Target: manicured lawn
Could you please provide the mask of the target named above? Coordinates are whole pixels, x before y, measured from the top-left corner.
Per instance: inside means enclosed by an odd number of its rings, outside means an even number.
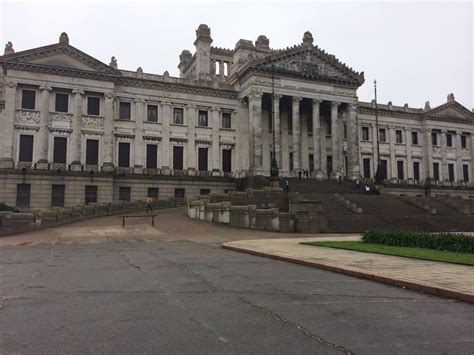
[[[431,249],[404,247],[389,246],[378,244],[366,243],[359,241],[321,241],[316,242],[311,242],[301,243],[303,244],[328,247],[381,254],[385,254],[392,255],[438,261],[462,264],[470,265],[474,265],[474,254],[450,252],[451,251],[442,251]]]

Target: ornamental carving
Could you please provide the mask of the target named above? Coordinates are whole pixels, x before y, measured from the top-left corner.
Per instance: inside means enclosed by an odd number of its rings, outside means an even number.
[[[103,117],[95,116],[83,115],[82,118],[82,128],[85,129],[103,129],[104,127],[104,119]]]
[[[39,124],[41,120],[40,113],[39,111],[21,110],[17,110],[16,115],[16,124]]]
[[[69,113],[57,112],[52,112],[54,113],[50,113],[50,121],[51,123],[54,121],[69,122],[67,123],[71,122],[73,115]]]
[[[295,58],[283,63],[279,63],[275,65],[275,67],[292,71],[299,72],[306,75],[311,76],[326,76],[333,77],[340,76],[339,72],[334,69],[333,67],[323,63],[314,56],[309,54],[305,57]]]

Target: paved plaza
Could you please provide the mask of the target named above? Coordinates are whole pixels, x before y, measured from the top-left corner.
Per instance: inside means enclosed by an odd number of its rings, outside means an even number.
[[[235,241],[278,238],[288,239],[291,235],[231,228],[186,218],[181,209],[160,211],[155,227],[151,227],[146,218],[133,220],[123,229],[117,216],[83,221],[47,230],[0,238],[0,353],[246,353],[366,353],[470,353],[474,347],[474,309],[472,304],[442,298],[327,271],[223,249],[221,244]],[[275,239],[275,244],[286,242]]]

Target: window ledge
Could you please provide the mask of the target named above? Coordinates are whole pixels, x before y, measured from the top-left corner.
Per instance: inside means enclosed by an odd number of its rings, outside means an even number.
[[[188,127],[188,125],[182,124],[170,123],[170,126],[181,127]]]
[[[124,122],[135,122],[135,120],[127,119],[115,119],[115,121]]]
[[[228,128],[219,128],[220,130],[227,131],[234,131],[235,133],[236,129]]]
[[[161,124],[160,122],[152,121],[143,121],[143,123],[156,125],[158,124],[162,125]]]
[[[196,126],[196,128],[208,129],[212,129],[212,127],[206,126]]]

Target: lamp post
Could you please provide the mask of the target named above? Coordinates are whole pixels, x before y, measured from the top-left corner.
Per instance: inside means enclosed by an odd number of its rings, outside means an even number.
[[[375,174],[375,179],[376,183],[380,183],[383,179],[381,168],[380,154],[379,139],[378,115],[377,98],[377,83],[375,79],[374,82],[374,87],[375,101],[375,105],[376,135],[377,159],[377,168]]]
[[[271,176],[272,180],[277,180],[279,175],[279,170],[277,161],[276,156],[276,135],[275,122],[274,101],[275,94],[274,91],[274,65],[272,62],[272,91],[271,102],[272,112],[271,110],[272,115],[271,120],[272,118],[273,146],[273,151],[271,165]]]

